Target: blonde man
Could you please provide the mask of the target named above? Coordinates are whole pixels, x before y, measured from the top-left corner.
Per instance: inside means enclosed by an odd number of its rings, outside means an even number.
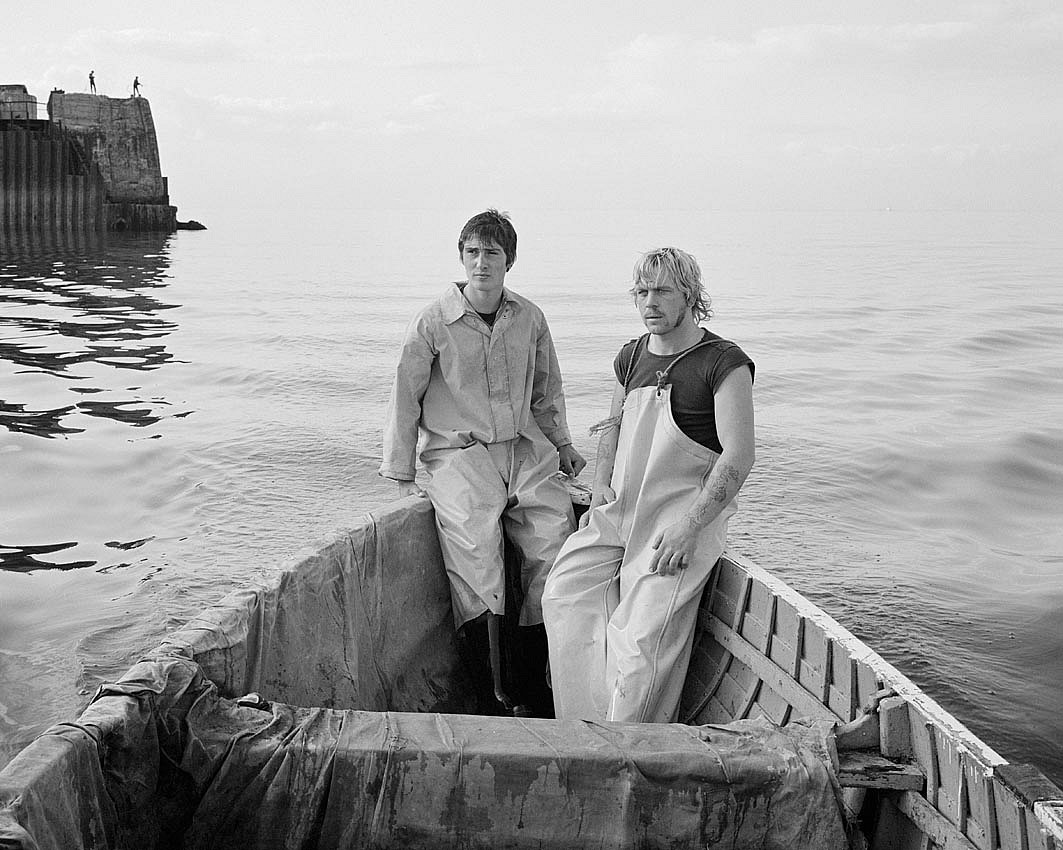
[[[662,248],[643,255],[635,266],[632,295],[648,333],[622,347],[614,362],[615,384],[610,417],[602,423],[591,507],[561,550],[545,586],[543,607],[549,642],[555,709],[558,718],[644,722],[674,722],[690,654],[699,602],[714,565],[724,549],[728,519],[737,508],[736,496],[754,463],[753,362],[738,346],[699,326],[712,314],[696,258],[676,248]]]

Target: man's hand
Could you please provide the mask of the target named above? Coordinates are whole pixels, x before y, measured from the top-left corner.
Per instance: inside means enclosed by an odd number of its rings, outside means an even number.
[[[404,498],[411,495],[420,497],[424,497],[428,494],[414,481],[398,481],[399,497]]]
[[[695,550],[699,528],[685,518],[666,528],[655,537],[652,546],[655,551],[649,567],[650,573],[655,572],[662,576],[672,576],[688,566],[692,560]]]
[[[585,512],[579,518],[578,526],[581,528],[585,526],[589,520],[590,512],[598,507],[616,499],[615,492],[610,488],[606,486],[594,490],[590,504]]]
[[[560,471],[569,476],[574,477],[579,475],[586,465],[586,461],[574,447],[573,445],[569,444],[558,448]]]

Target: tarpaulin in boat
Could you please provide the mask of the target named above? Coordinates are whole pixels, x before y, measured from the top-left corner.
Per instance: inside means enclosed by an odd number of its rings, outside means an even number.
[[[177,660],[137,664],[122,681],[104,691],[77,723],[48,732],[54,773],[39,793],[17,804],[26,833],[0,819],[0,846],[45,849],[83,847],[292,848],[463,848],[472,847],[587,848],[706,847],[718,842],[730,848],[847,848],[843,817],[831,768],[828,727],[795,723],[781,729],[761,719],[700,728],[673,724],[597,724],[585,722],[291,707],[285,704],[245,705],[221,697],[190,661]],[[106,742],[107,757],[97,759],[97,742]]]
[[[587,848],[706,847],[718,842],[732,848],[846,848],[844,822],[831,765],[827,727],[795,723],[781,729],[761,719],[700,728],[673,724],[610,724],[431,713],[377,712],[294,707],[281,703],[246,705],[222,697],[191,661],[176,659],[137,664],[121,682],[105,688],[76,724],[56,727],[43,737],[48,758],[34,766],[41,772],[0,820],[0,846],[56,850],[79,847],[296,848],[463,848],[472,847]]]
[[[689,727],[676,724],[615,724],[434,714],[346,712],[275,705],[264,711],[230,705],[221,710],[231,722],[202,728],[189,743],[183,764],[202,797],[186,840],[194,848],[267,847],[302,848],[704,848],[843,848],[848,846],[822,730],[798,725],[781,729],[763,721],[741,721],[725,727]]]
[[[267,586],[231,595],[183,628],[117,682],[103,687],[77,721],[52,727],[0,772],[0,849],[73,850],[80,848],[229,848],[452,847],[565,848],[702,847],[718,841],[729,847],[845,847],[843,821],[823,727],[744,721],[726,727],[568,722],[467,716],[468,686],[458,671],[448,591],[426,501],[382,512],[293,566]],[[262,694],[263,702],[236,700],[251,690]]]
[[[429,502],[410,498],[365,515],[354,527],[313,551],[297,556],[260,585],[235,591],[170,636],[146,662],[136,665],[118,686],[105,687],[76,723],[59,724],[43,734],[0,771],[0,846],[64,848],[131,846],[150,849],[154,843],[114,843],[113,838],[127,828],[142,836],[150,833],[155,795],[151,777],[181,753],[160,753],[159,728],[168,746],[180,746],[169,733],[180,728],[186,690],[197,691],[213,680],[222,695],[235,697],[254,691],[292,704],[372,710],[468,712],[474,704],[458,660],[449,594]],[[15,839],[22,825],[33,822],[32,838]],[[116,689],[136,691],[137,697],[110,696]],[[126,823],[126,808],[134,809],[135,827]]]

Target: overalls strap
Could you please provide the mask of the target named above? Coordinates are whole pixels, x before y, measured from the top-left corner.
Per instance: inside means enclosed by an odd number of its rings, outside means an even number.
[[[699,349],[720,341],[712,339],[703,339],[681,352],[662,370],[656,372],[657,378],[656,390],[659,395],[667,381],[668,375],[677,362],[689,354]],[[637,340],[632,352],[630,359],[625,370],[624,385],[625,395],[628,391],[630,382],[639,358],[648,345],[649,334],[645,334]]]

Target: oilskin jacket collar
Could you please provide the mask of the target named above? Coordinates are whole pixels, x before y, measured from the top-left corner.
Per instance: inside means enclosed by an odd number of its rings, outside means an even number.
[[[475,314],[475,310],[465,297],[460,287],[460,283],[454,282],[445,293],[441,306],[442,317],[447,325],[452,324],[458,320],[467,313]],[[503,286],[500,305],[504,303],[516,304],[508,289]]]

